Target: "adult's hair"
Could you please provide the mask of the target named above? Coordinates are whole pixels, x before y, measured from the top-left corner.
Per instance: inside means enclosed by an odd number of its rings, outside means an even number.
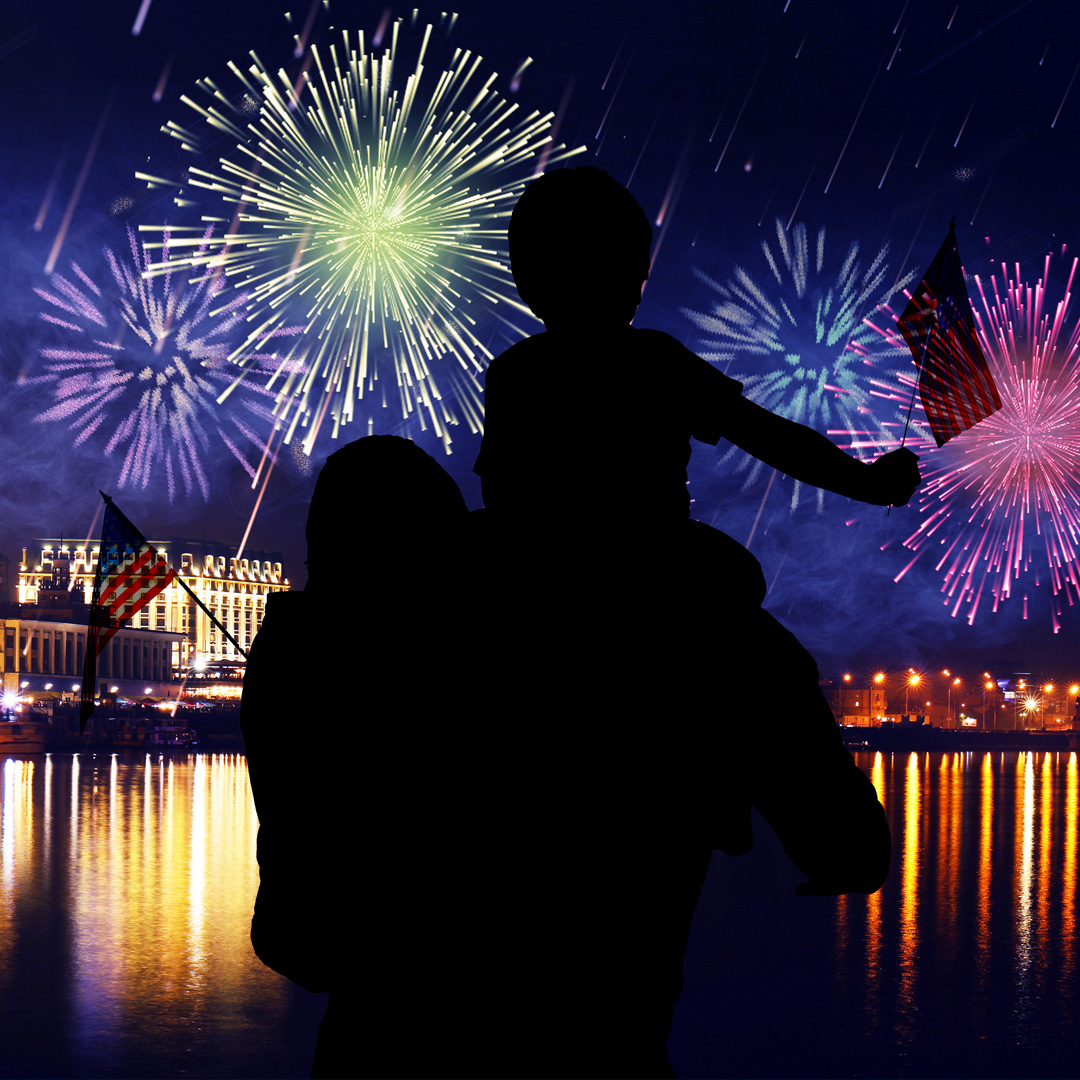
[[[306,527],[309,579],[328,580],[342,560],[343,552],[358,532],[366,542],[385,545],[388,552],[401,554],[401,546],[418,547],[456,519],[464,518],[469,512],[456,482],[442,466],[412,441],[398,436],[371,435],[357,439],[329,456],[318,476],[309,509]]]
[[[632,194],[603,170],[588,165],[544,174],[529,184],[514,207],[508,231],[511,268],[521,299],[543,320],[586,290],[591,296],[638,289],[648,276],[652,230],[646,214]]]

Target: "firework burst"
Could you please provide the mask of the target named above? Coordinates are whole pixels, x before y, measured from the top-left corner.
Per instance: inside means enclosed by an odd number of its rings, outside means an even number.
[[[228,204],[230,216],[203,220],[226,223],[227,231],[189,259],[190,266],[226,270],[234,288],[248,293],[249,336],[229,358],[241,363],[252,343],[293,316],[308,329],[291,355],[302,360],[303,373],[282,371],[275,380],[279,413],[290,441],[298,425],[307,428],[303,450],[310,454],[317,430],[329,414],[335,436],[365,395],[382,405],[396,396],[404,420],[435,429],[449,452],[449,427],[464,419],[474,431],[483,427],[479,377],[492,355],[476,333],[480,315],[501,319],[514,339],[525,333],[513,320],[532,318],[516,298],[506,252],[506,221],[525,183],[550,163],[579,152],[552,145],[551,114],[517,118],[517,108],[491,89],[496,76],[481,74],[481,59],[459,48],[445,69],[429,76],[424,64],[434,28],[425,27],[414,65],[403,62],[400,20],[380,55],[347,33],[325,54],[313,45],[298,78],[268,71],[255,56],[246,72],[229,65],[242,87],[233,101],[207,78],[198,85],[211,98],[204,106],[183,98],[209,125],[215,137],[232,144],[214,172],[191,166],[189,184]],[[194,133],[172,122],[165,129],[191,151],[200,148]],[[469,309],[472,299],[485,302],[481,313]]]
[[[272,429],[274,393],[258,383],[257,372],[275,371],[280,362],[274,354],[253,348],[247,358],[252,377],[244,380],[235,408],[223,410],[215,399],[236,380],[238,369],[228,358],[231,350],[230,334],[243,322],[245,298],[241,293],[226,303],[220,299],[227,286],[221,274],[208,273],[192,281],[186,272],[174,274],[170,256],[170,232],[165,229],[160,251],[168,272],[155,280],[146,279],[149,256],[129,227],[130,263],[105,248],[112,281],[103,289],[75,262],[71,262],[71,275],[51,274],[48,287],[34,290],[49,305],[40,317],[69,336],[67,347],[41,349],[46,373],[29,380],[50,386],[56,403],[33,418],[39,423],[68,421],[78,446],[103,429],[108,434],[103,453],[123,455],[117,484],[146,486],[162,470],[170,499],[175,497],[179,481],[188,495],[197,488],[207,501],[211,492],[203,462],[214,432],[254,478],[255,471],[244,453],[266,454],[267,439],[257,432]]]
[[[765,408],[823,432],[859,456],[897,442],[895,431],[903,425],[906,406],[896,374],[911,363],[910,353],[897,336],[878,332],[866,316],[887,308],[889,300],[915,278],[914,272],[886,287],[888,246],[883,246],[863,270],[857,243],[852,243],[838,266],[826,257],[824,227],[811,244],[805,223],[788,229],[777,218],[775,243],[763,239],[761,249],[770,276],[757,279],[739,265],[726,283],[717,282],[698,270],[694,273],[717,294],[708,311],[682,310],[703,333],[701,356],[716,363],[743,383],[745,395]],[[723,460],[734,459],[736,473],[748,473],[744,485],[749,488],[765,466],[734,448]],[[794,483],[791,508],[798,507],[800,486]]]
[[[944,572],[943,592],[955,618],[964,608],[970,625],[981,608],[995,612],[1017,589],[1023,596],[1023,616],[1027,618],[1027,581],[1033,587],[1050,584],[1053,630],[1059,630],[1063,600],[1071,606],[1080,596],[1077,555],[1080,538],[1080,324],[1070,324],[1069,306],[1077,262],[1074,258],[1063,298],[1052,305],[1047,299],[1050,259],[1047,255],[1042,277],[1033,284],[1021,281],[1018,264],[1011,279],[1005,265],[987,281],[974,277],[978,298],[973,304],[977,332],[1001,396],[1003,408],[948,443],[925,473],[919,504],[922,519],[918,529],[903,543],[916,553],[897,581],[922,557],[936,553],[935,571]]]

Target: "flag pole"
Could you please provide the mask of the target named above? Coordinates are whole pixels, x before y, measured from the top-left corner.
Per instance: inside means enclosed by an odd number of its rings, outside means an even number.
[[[181,575],[174,572],[176,580],[226,638],[246,660],[249,655],[215,616],[210,611],[197,595],[184,581]],[[123,523],[138,539],[144,546],[151,547],[150,543],[136,526],[119,510],[111,497],[98,490],[107,505],[111,506],[113,510]]]

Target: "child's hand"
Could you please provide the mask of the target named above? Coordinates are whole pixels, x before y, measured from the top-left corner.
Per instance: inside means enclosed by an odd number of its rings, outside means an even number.
[[[918,464],[918,456],[908,449],[901,449],[885,454],[869,465],[870,476],[866,501],[876,505],[903,506],[909,502],[921,480]]]

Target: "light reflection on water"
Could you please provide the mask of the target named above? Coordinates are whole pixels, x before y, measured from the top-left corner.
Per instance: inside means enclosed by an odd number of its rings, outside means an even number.
[[[1076,753],[858,754],[884,803],[894,835],[893,871],[883,890],[870,897],[794,898],[798,874],[762,826],[750,856],[714,859],[688,951],[687,983],[672,1039],[672,1060],[682,1076],[1075,1076],[1080,1047],[1077,1022],[1077,876],[1080,853],[1080,770]],[[5,1017],[0,1076],[306,1077],[323,998],[307,994],[263,967],[252,953],[247,936],[257,880],[254,813],[245,760],[237,755],[0,757],[0,1001]]]
[[[863,1015],[861,1035],[879,1055],[892,1060],[898,1075],[922,1075],[968,1052],[986,1051],[987,1061],[970,1072],[941,1070],[940,1075],[1051,1075],[1063,1052],[1074,1043],[1078,797],[1080,771],[1076,753],[1017,752],[984,754],[962,753],[859,754],[856,758],[875,783],[893,829],[894,863],[891,878],[879,895],[836,903],[835,932],[848,947],[839,954],[836,975],[842,997]],[[882,975],[888,979],[890,938],[895,946],[895,990],[883,991]],[[1050,1055],[1045,1068],[1040,1068],[1041,1055]],[[862,934],[853,924],[863,918]]]
[[[274,1045],[295,1026],[298,996],[309,998],[316,1014],[320,1001],[263,967],[251,950],[248,935],[258,876],[255,854],[257,824],[244,757],[237,755],[81,755],[2,757],[0,821],[0,998],[8,1024],[0,1075],[205,1075],[307,1075],[314,1034],[298,1039],[296,1047]],[[318,1024],[310,1006],[300,1002],[301,1026]]]
[[[886,810],[893,836],[893,867],[884,888],[870,897],[798,898],[794,889],[802,879],[764,823],[756,817],[754,851],[745,857],[714,856],[690,937],[684,987],[669,1048],[680,1077],[1076,1077],[1080,1056],[1080,990],[1077,966],[1077,883],[1080,836],[1080,766],[1075,752],[857,753],[855,759],[872,780]]]

